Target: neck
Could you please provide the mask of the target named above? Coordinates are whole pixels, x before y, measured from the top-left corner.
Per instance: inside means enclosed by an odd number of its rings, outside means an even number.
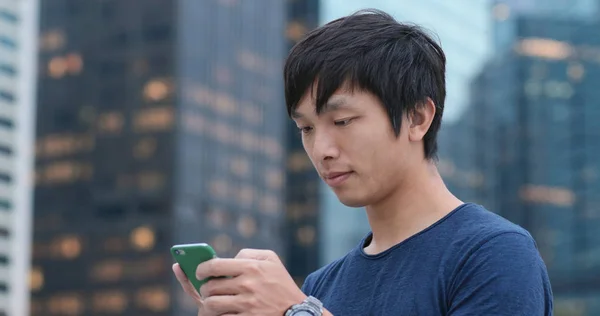
[[[365,249],[365,253],[372,254],[379,253],[405,240],[430,226],[445,216],[463,203],[447,189],[435,165],[428,161],[421,166],[412,170],[406,178],[407,180],[402,183],[392,192],[388,196],[377,203],[366,207],[368,219],[373,233],[371,242]]]

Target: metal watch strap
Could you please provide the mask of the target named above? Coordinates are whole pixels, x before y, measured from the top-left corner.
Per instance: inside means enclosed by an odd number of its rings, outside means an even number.
[[[291,316],[295,315],[295,312],[305,311],[310,313],[315,316],[323,316],[323,304],[319,300],[312,296],[308,296],[302,303],[298,304],[292,306],[286,311],[285,316]]]

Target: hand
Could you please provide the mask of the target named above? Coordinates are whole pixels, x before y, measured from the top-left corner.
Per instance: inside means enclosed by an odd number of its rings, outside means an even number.
[[[195,299],[199,307],[199,316],[228,315],[241,315],[282,316],[291,305],[301,303],[306,297],[297,286],[275,253],[267,250],[244,249],[233,259],[227,259],[215,258],[199,265],[195,275],[198,280],[213,276],[229,276],[229,278],[213,279],[203,285],[200,291],[202,296],[198,295],[187,278],[182,273],[178,266],[174,265],[174,271],[179,281],[186,292]]]

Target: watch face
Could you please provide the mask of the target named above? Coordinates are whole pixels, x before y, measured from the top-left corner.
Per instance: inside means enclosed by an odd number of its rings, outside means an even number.
[[[300,310],[301,311],[297,311],[292,314],[292,316],[315,316],[314,314],[308,311]]]

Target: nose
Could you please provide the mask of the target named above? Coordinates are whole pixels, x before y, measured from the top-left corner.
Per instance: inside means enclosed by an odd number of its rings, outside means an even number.
[[[314,157],[318,161],[323,161],[332,160],[338,158],[340,153],[338,148],[334,137],[329,133],[325,130],[315,131],[314,141],[313,146],[313,151]]]

